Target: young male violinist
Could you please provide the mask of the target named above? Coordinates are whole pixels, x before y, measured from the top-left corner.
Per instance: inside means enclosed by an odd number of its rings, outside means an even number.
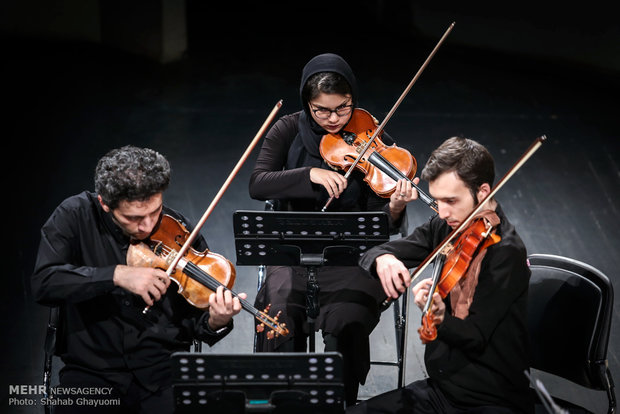
[[[61,320],[57,338],[57,352],[65,363],[59,375],[59,389],[68,390],[68,395],[57,395],[56,413],[93,412],[139,412],[170,413],[174,410],[171,382],[170,355],[177,351],[187,351],[194,338],[212,345],[228,334],[232,328],[232,317],[241,310],[240,300],[221,288],[209,297],[210,309],[205,312],[191,306],[177,291],[177,287],[163,270],[149,267],[131,267],[126,265],[126,255],[130,243],[148,238],[156,227],[164,213],[184,222],[183,216],[163,204],[163,194],[170,181],[170,165],[164,157],[151,149],[126,146],[111,151],[99,160],[95,173],[95,193],[86,191],[68,198],[59,205],[42,228],[39,251],[31,281],[34,297],[39,304],[60,307]],[[199,236],[193,246],[201,252],[207,248],[205,239]],[[101,389],[101,394],[79,391]],[[151,306],[147,313],[142,313],[146,305]]]
[[[376,397],[348,409],[346,413],[524,413],[533,411],[525,370],[529,368],[529,352],[526,325],[526,300],[530,274],[526,261],[526,248],[496,200],[491,198],[482,209],[494,212],[499,222],[495,230],[501,241],[483,250],[479,269],[467,274],[443,300],[438,292],[433,292],[431,309],[437,328],[437,338],[426,345],[425,362],[428,378]],[[369,250],[360,260],[360,265],[379,277],[387,295],[392,298],[398,297],[411,284],[409,268],[417,267],[458,226],[491,191],[494,179],[494,160],[484,146],[472,140],[454,137],[447,140],[432,153],[421,175],[429,184],[429,191],[438,204],[438,214],[416,229],[406,238],[395,240]],[[428,278],[415,284],[413,291],[416,304],[421,308],[426,304],[431,282]]]

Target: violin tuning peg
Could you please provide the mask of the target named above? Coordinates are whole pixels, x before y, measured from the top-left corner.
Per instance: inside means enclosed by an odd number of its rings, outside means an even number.
[[[260,324],[256,326],[256,332],[259,333],[263,332],[265,328],[265,325],[264,324]]]
[[[274,338],[274,332],[272,331],[268,331],[266,335],[268,340],[270,340]]]

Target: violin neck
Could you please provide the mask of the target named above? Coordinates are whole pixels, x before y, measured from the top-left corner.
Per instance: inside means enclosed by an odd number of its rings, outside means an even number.
[[[368,159],[370,163],[395,181],[402,179],[408,180],[417,191],[421,200],[434,210],[437,211],[437,205],[434,199],[428,195],[422,190],[410,179],[384,157],[376,151],[371,153]]]
[[[256,316],[259,314],[259,311],[255,308],[246,300],[239,297],[237,293],[230,289],[229,289],[212,276],[191,261],[187,261],[183,268],[183,272],[196,281],[207,287],[209,289],[215,292],[219,286],[223,286],[225,290],[230,291],[233,297],[237,297],[238,298],[243,309]]]
[[[432,303],[432,298],[435,291],[438,285],[441,275],[446,256],[441,252],[436,258],[434,264],[432,279],[432,285],[429,291],[428,298],[422,313],[426,315],[431,307]]]

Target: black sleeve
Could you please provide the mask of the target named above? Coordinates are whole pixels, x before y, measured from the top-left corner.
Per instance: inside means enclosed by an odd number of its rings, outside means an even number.
[[[374,247],[366,252],[359,261],[359,265],[376,277],[376,258],[384,254],[391,254],[398,258],[408,268],[413,268],[423,261],[433,250],[438,240],[439,233],[443,232],[439,227],[441,224],[436,216],[428,222],[416,228],[411,234],[406,237],[388,242]]]
[[[49,306],[56,306],[67,300],[76,303],[110,292],[114,289],[113,276],[116,265],[112,264],[105,266],[93,266],[79,265],[76,257],[82,246],[79,235],[81,221],[73,209],[60,205],[52,214],[41,230],[41,238],[33,274],[31,278],[32,292],[37,303]]]
[[[194,337],[199,340],[204,342],[211,346],[219,341],[229,334],[232,330],[234,326],[233,319],[225,326],[216,330],[211,329],[209,325],[208,326],[209,312],[205,311],[196,324]]]
[[[250,196],[254,199],[262,200],[292,198],[305,198],[314,196],[314,190],[310,178],[310,167],[306,167],[284,170],[286,164],[289,149],[297,133],[296,116],[287,115],[276,122],[266,135],[250,178],[249,187]]]
[[[526,257],[516,246],[499,244],[489,247],[483,261],[473,300],[468,315],[464,320],[446,313],[443,323],[438,327],[438,337],[449,345],[463,350],[463,352],[475,354],[483,350],[499,324],[504,320],[516,301],[527,290],[529,272],[526,267]]]

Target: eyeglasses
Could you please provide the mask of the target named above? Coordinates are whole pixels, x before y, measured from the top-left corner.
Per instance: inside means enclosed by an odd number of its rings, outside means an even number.
[[[345,104],[340,106],[335,109],[331,109],[320,107],[316,109],[311,108],[311,110],[315,115],[319,119],[326,119],[330,118],[332,113],[336,113],[336,115],[340,117],[345,116],[351,113],[353,106],[352,104]]]

